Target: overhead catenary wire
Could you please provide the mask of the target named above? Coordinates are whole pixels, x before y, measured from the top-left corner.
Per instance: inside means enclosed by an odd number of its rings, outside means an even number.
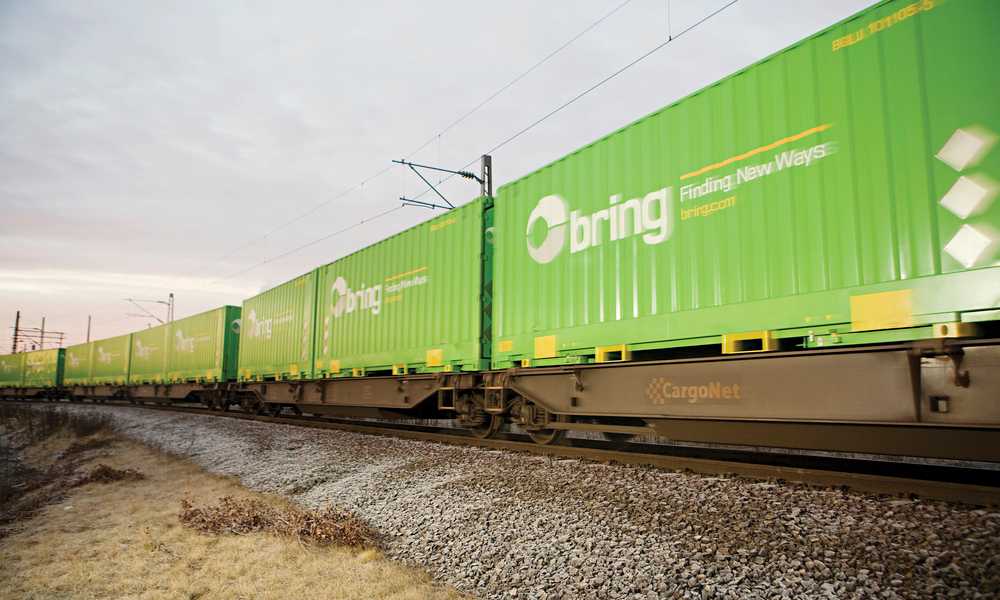
[[[225,260],[231,257],[243,249],[249,246],[260,242],[281,230],[313,214],[323,207],[344,197],[358,189],[362,189],[369,183],[380,177],[392,169],[390,165],[379,171],[358,183],[344,190],[332,197],[317,204],[289,220],[273,228],[262,235],[241,244],[225,255],[216,260],[219,261]]]
[[[430,138],[416,149],[408,154],[406,158],[411,157],[422,150],[449,131],[477,112],[508,89],[516,84],[585,35],[632,2],[632,0],[625,0],[611,10],[579,32],[524,71],[502,86],[482,101],[443,128],[440,132]]]
[[[634,0],[625,0],[582,30],[495,91],[442,129],[422,144],[403,157],[409,159],[436,141],[440,142],[441,137],[484,107],[504,92],[512,87],[585,35],[632,2]],[[216,261],[226,260],[245,248],[261,241],[316,212],[320,209],[342,198],[379,178],[393,168],[390,164],[360,182],[321,202],[292,218],[276,226],[265,233],[239,245]],[[438,150],[440,156],[440,143]]]
[[[740,0],[731,0],[719,8],[709,13],[691,25],[657,45],[599,81],[548,112],[525,127],[480,154],[491,154],[517,139],[529,131],[578,101],[642,61],[729,8]],[[480,159],[477,157],[458,170],[466,169]],[[418,199],[427,194],[431,189],[429,187],[413,198]],[[443,183],[455,176],[451,175],[440,181]]]
[[[221,278],[212,282],[214,284],[236,277],[266,264],[279,260],[304,249],[351,230],[405,208],[404,206],[400,205],[365,218],[353,224],[291,249],[281,254],[265,259],[227,276]]]
[[[739,0],[730,1],[709,13],[686,28],[657,45],[571,98],[548,112],[525,127],[514,133],[481,154],[490,154],[502,148],[610,81],[642,61],[736,4]],[[326,240],[363,224],[401,209],[404,206],[398,206],[347,227],[292,249],[277,256],[263,260],[213,283],[227,280]],[[480,160],[478,156],[457,170],[465,170]],[[413,198],[418,199],[430,192],[431,188],[429,187]],[[450,174],[438,183],[444,183],[456,175]],[[380,174],[386,172],[389,168],[381,170]]]
[[[482,154],[490,154],[504,147],[547,120],[570,106],[652,55],[736,4],[740,0],[731,0],[644,53],[584,90],[498,143],[458,169],[465,170],[477,162]],[[301,245],[276,256],[265,259],[213,282],[213,284],[230,279],[287,256],[399,210],[405,206],[397,206],[364,219],[352,225]],[[388,167],[364,181],[368,182],[387,171],[392,167]],[[430,192],[431,188],[429,187],[413,198],[418,199]],[[438,183],[444,183],[456,175],[450,174]],[[324,204],[315,206],[314,212]],[[355,189],[364,184],[360,184],[349,189]]]
[[[511,136],[484,152],[483,154],[490,154],[503,147],[584,97],[671,43],[727,9],[737,3],[740,0],[731,0],[724,5],[708,14],[688,27],[654,47],[575,96],[557,107]],[[473,164],[475,160],[468,164]]]

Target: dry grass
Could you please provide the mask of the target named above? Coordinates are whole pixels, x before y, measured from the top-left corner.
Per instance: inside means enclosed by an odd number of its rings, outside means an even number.
[[[73,480],[70,485],[73,487],[79,487],[91,483],[101,483],[106,484],[121,481],[139,481],[145,479],[145,475],[142,473],[133,469],[117,469],[105,464],[101,463],[85,474]]]
[[[131,470],[145,474],[146,478],[72,488],[58,503],[44,507],[18,530],[0,542],[0,598],[202,598],[295,598],[392,599],[461,598],[457,592],[434,585],[427,575],[386,560],[376,551],[304,544],[295,539],[263,533],[240,535],[205,535],[181,525],[177,514],[182,500],[209,506],[228,496],[236,502],[254,501],[281,511],[292,508],[280,499],[251,493],[233,480],[209,475],[192,464],[129,442],[116,441],[113,446],[90,442],[96,448],[81,455],[81,472],[99,462],[112,471]],[[75,440],[50,437],[23,453],[41,469],[49,467],[45,462],[67,450]]]
[[[57,406],[37,404],[31,407],[15,404],[0,402],[0,425],[9,432],[16,431],[19,437],[30,442],[36,442],[63,432],[69,432],[76,437],[81,438],[111,431],[113,427],[113,421],[110,415],[98,413],[84,414],[60,410]]]
[[[186,499],[181,500],[180,521],[187,526],[204,533],[244,535],[254,533],[265,532],[296,539],[302,543],[331,544],[362,548],[377,548],[377,535],[366,523],[347,511],[330,508],[320,511],[305,510],[294,506],[277,507],[257,498],[246,498],[241,500],[227,496],[214,506],[196,507]]]

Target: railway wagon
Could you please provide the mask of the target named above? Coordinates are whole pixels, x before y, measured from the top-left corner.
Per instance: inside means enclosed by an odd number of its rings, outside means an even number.
[[[89,385],[91,381],[92,371],[92,360],[94,345],[91,341],[86,343],[70,346],[66,348],[64,364],[63,383],[68,386],[81,385]]]
[[[491,222],[491,200],[486,196],[244,301],[243,339],[240,346],[237,400],[245,409],[280,411],[283,405],[318,413],[354,416],[412,416],[436,411],[433,400],[442,389],[454,394],[476,383],[479,370],[488,367],[491,263],[484,239]],[[451,402],[458,409],[468,409],[467,404]]]
[[[482,198],[243,301],[243,336],[239,356],[239,380],[249,382],[389,374],[477,371],[487,366],[483,358],[484,319],[480,297],[483,291],[482,233],[486,200]]]
[[[182,400],[197,400],[216,407],[224,395],[226,382],[235,379],[239,335],[239,306],[224,306],[130,334],[93,342],[92,376],[85,382],[66,381],[68,396],[100,400],[116,398],[138,401],[168,402]]]
[[[99,340],[91,342],[92,346],[91,374],[87,384],[92,385],[124,385],[128,382],[132,342],[131,333]]]
[[[997,319],[1000,279],[995,249],[1000,227],[1000,203],[991,203],[1000,174],[1000,150],[992,149],[1000,126],[1000,75],[994,70],[1000,51],[990,31],[1000,19],[1000,4],[986,0],[963,0],[952,2],[887,2],[743,70],[499,189],[496,201],[497,232],[494,365],[498,367],[620,360],[632,353],[682,346],[714,345],[726,353],[929,338],[975,329],[974,322]]]
[[[482,239],[485,201],[478,199],[318,269],[315,329],[315,377],[354,376],[377,373],[399,375],[434,372],[476,371],[486,368],[480,339],[484,336],[481,298],[483,278]]]
[[[0,388],[10,388],[19,387],[23,384],[24,353],[18,353],[19,354],[0,355]]]
[[[59,348],[23,352],[23,387],[27,389],[36,390],[51,388],[57,388],[62,385],[64,364],[65,349]]]
[[[161,381],[102,386],[102,393],[163,400],[198,398],[219,409],[236,400],[246,409],[383,417],[447,417],[485,437],[512,423],[541,443],[552,443],[570,430],[602,432],[614,439],[653,433],[677,440],[1000,461],[1000,346],[997,342],[1000,293],[997,255],[1000,204],[992,202],[1000,177],[998,77],[990,67],[999,53],[991,38],[1000,5],[985,0],[891,1],[880,4],[549,165],[472,204],[244,301],[237,383],[170,380],[166,357]],[[168,329],[162,340],[167,354],[175,338]]]
[[[131,363],[129,373],[129,384],[160,384],[166,381],[166,360],[170,329],[169,324],[164,324],[132,333],[131,350]]]
[[[1000,56],[993,29],[1000,20],[1000,3],[988,0],[896,1],[876,5],[499,189],[495,202],[495,283],[492,363],[495,368],[530,367],[486,386],[506,389],[531,405],[542,423],[596,416],[625,423],[647,422],[674,439],[821,445],[824,438],[862,429],[820,427],[819,422],[974,425],[984,427],[967,439],[956,428],[946,444],[983,451],[1000,422],[995,373],[1000,361],[996,347],[973,347],[931,356],[914,348],[944,348],[943,341],[991,336],[1000,317],[999,203],[992,202],[1000,179],[1000,75],[995,68]],[[921,435],[885,427],[874,433],[888,445],[913,443]],[[914,342],[908,350],[852,352],[858,345]],[[726,357],[656,366],[638,360],[713,355]],[[834,348],[791,356],[781,351]],[[967,382],[960,375],[965,366],[976,372]],[[500,397],[486,406],[505,411]]]
[[[1000,155],[994,152],[999,86],[989,66],[998,53],[989,30],[1000,9],[995,2],[967,0],[960,2],[884,2],[500,189],[493,210],[484,212],[483,236],[494,235],[482,254],[484,291],[477,302],[485,323],[481,355],[493,368],[468,377],[464,372],[410,373],[410,363],[393,364],[396,376],[365,377],[373,370],[352,369],[349,377],[322,377],[345,367],[336,354],[303,367],[301,361],[318,354],[323,328],[310,346],[308,322],[340,302],[340,291],[327,298],[321,268],[243,304],[245,315],[254,307],[253,336],[284,342],[260,341],[261,352],[281,356],[261,369],[241,351],[241,389],[254,407],[372,416],[426,414],[428,398],[437,397],[435,416],[452,413],[460,424],[488,437],[506,423],[516,424],[541,443],[552,443],[570,430],[601,431],[616,439],[652,431],[677,440],[1000,460],[999,348],[987,338],[996,331],[1000,279],[995,264],[999,207],[992,203]],[[352,289],[356,311],[381,307],[374,292]],[[362,347],[373,330],[359,329],[347,342]],[[265,312],[254,302],[291,295]],[[464,295],[451,305],[460,312],[468,301]]]
[[[242,381],[254,381],[311,378],[313,373],[315,304],[318,275],[314,269],[285,283],[262,292],[254,297],[244,300],[242,307],[241,340],[238,351],[238,379]]]
[[[197,382],[218,383],[235,379],[238,355],[241,307],[227,305],[174,321],[166,325],[167,339],[163,379],[171,383]]]

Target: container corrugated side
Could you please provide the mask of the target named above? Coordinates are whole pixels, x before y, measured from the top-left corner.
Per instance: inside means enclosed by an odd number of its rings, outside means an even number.
[[[24,353],[16,353],[18,354],[0,355],[0,387],[19,387],[23,384]]]
[[[63,383],[68,386],[75,385],[86,385],[90,383],[92,363],[92,354],[94,346],[93,342],[88,342],[67,347],[65,353],[65,362],[63,378]]]
[[[91,385],[106,385],[110,384],[121,385],[127,383],[129,376],[129,371],[132,342],[131,338],[132,334],[127,334],[100,340],[93,342],[94,347],[92,358]]]
[[[880,340],[870,332],[961,320],[967,312],[996,309],[1000,295],[1000,277],[994,245],[1000,225],[1000,202],[988,203],[1000,175],[1000,150],[993,144],[1000,129],[1000,48],[993,29],[1000,20],[1000,3],[984,0],[956,2],[885,2],[585,147],[499,190],[496,203],[496,251],[493,365],[588,360],[600,347],[638,350],[718,342],[723,334],[769,330],[790,336],[860,334],[854,339]]]
[[[233,357],[238,350],[238,335],[240,308],[233,306],[225,306],[175,321],[168,325],[170,331],[166,363],[166,377],[169,382],[218,382],[232,378]]]
[[[295,379],[312,377],[313,360],[313,329],[315,313],[317,274],[314,270],[285,283],[265,291],[243,302],[239,346],[239,380]]]
[[[166,359],[169,340],[169,325],[165,324],[132,333],[129,375],[129,384],[157,384],[166,382]]]
[[[64,364],[64,348],[48,349],[24,353],[24,376],[23,383],[24,387],[41,387],[48,388],[62,386],[62,380]]]
[[[481,254],[483,223],[483,200],[476,200],[320,268],[316,332],[316,377],[381,372],[395,373],[462,370],[477,370],[483,367],[480,347],[481,325]]]

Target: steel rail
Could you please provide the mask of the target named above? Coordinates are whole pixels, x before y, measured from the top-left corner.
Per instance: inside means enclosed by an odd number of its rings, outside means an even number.
[[[633,449],[612,448],[610,443],[570,439],[569,444],[539,445],[513,433],[485,439],[439,427],[363,422],[337,418],[308,416],[269,416],[170,404],[134,404],[129,402],[113,401],[98,404],[138,409],[231,418],[259,422],[365,434],[534,454],[555,458],[638,465],[710,475],[731,475],[752,479],[795,483],[823,487],[839,487],[859,492],[916,497],[985,506],[1000,506],[1000,471],[883,460],[849,459],[809,455],[681,446],[680,452],[664,452],[662,446],[642,443],[629,444]],[[91,404],[83,401],[68,401],[72,404]],[[40,404],[32,401],[17,401],[26,404]],[[42,404],[64,404],[66,401]]]

